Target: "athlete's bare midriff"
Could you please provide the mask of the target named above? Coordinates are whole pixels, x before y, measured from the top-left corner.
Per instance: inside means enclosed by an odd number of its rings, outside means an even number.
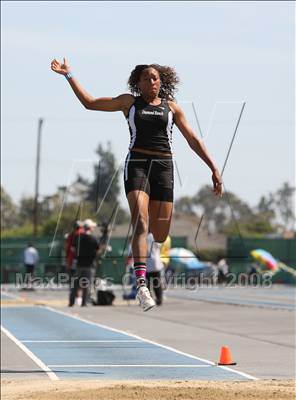
[[[172,154],[167,152],[154,151],[140,148],[134,147],[129,151],[131,151],[140,152],[146,154],[156,155],[167,156],[172,156]]]

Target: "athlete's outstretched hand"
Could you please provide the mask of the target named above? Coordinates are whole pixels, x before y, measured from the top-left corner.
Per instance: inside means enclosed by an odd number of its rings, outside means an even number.
[[[222,180],[220,174],[218,170],[215,170],[212,175],[212,179],[214,188],[213,190],[214,194],[220,197],[222,197]]]
[[[63,63],[62,63],[55,59],[51,62],[51,69],[55,72],[59,74],[65,75],[70,72],[70,66],[65,58],[63,58]]]

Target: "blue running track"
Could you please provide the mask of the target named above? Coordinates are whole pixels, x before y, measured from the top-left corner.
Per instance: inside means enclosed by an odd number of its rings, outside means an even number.
[[[164,380],[242,380],[253,379],[250,376],[225,367],[219,367],[210,362],[126,333],[88,321],[45,307],[8,307],[2,309],[2,321],[3,331],[13,336],[20,347],[25,346],[46,368],[55,379],[67,379],[71,378],[84,379],[139,380],[159,379]]]

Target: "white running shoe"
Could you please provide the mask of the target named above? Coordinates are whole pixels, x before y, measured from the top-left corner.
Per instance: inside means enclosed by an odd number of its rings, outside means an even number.
[[[151,309],[156,305],[155,302],[151,296],[151,295],[147,287],[145,286],[140,286],[138,290],[137,295],[140,305],[143,309],[143,311],[147,311]]]

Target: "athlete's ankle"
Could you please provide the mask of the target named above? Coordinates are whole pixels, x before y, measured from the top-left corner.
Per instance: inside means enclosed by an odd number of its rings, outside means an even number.
[[[134,264],[134,270],[136,278],[137,284],[137,290],[139,287],[146,286],[146,264],[143,262],[137,262],[135,263]]]
[[[145,287],[147,286],[146,281],[144,278],[141,278],[137,279],[137,290],[141,287]]]

